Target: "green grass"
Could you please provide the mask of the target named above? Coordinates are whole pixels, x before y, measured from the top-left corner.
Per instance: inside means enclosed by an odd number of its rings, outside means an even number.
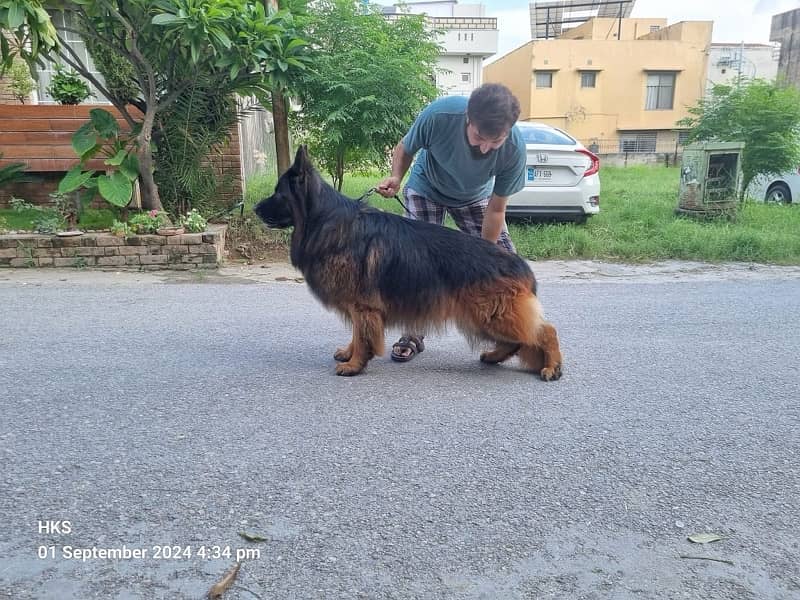
[[[800,206],[767,205],[750,201],[742,205],[735,221],[718,220],[700,221],[676,215],[674,211],[678,204],[679,168],[658,166],[633,166],[629,167],[603,167],[601,171],[601,212],[582,225],[568,224],[527,224],[511,222],[510,232],[520,254],[531,259],[590,259],[626,262],[642,262],[672,259],[716,262],[735,261],[793,265],[800,265]],[[349,175],[344,179],[343,193],[351,197],[359,197],[383,178],[381,174],[371,176]],[[275,177],[248,180],[248,206],[273,192]],[[395,200],[382,198],[373,193],[368,202],[382,209],[399,213],[403,210]]]
[[[511,233],[520,253],[529,258],[576,258],[634,262],[671,259],[711,261],[742,261],[781,264],[800,264],[800,207],[748,202],[742,205],[734,222],[723,220],[700,221],[675,215],[678,202],[679,168],[637,166],[624,168],[606,167],[601,170],[601,212],[583,225],[562,224],[529,226],[512,224]]]
[[[26,209],[21,211],[17,211],[13,209],[0,209],[0,217],[4,218],[5,226],[10,230],[32,230],[36,220],[44,216],[55,215],[55,211],[51,209],[38,210],[34,209]],[[105,209],[86,209],[81,216],[79,227],[85,230],[108,229],[117,215],[116,211]]]

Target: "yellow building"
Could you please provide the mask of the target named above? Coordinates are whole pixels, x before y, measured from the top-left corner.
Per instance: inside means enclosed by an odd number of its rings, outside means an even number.
[[[588,146],[593,145],[601,153],[630,152],[674,152],[679,136],[678,120],[689,115],[687,108],[696,104],[705,92],[707,56],[711,42],[712,22],[704,21],[681,22],[667,27],[666,19],[632,19],[594,18],[554,39],[533,40],[483,68],[483,81],[505,83],[521,102],[521,120],[539,121],[564,129]]]

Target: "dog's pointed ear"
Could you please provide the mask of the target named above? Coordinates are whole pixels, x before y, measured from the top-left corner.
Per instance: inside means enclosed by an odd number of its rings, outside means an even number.
[[[309,171],[312,167],[310,159],[306,145],[301,145],[297,151],[293,167],[298,173],[304,173]]]

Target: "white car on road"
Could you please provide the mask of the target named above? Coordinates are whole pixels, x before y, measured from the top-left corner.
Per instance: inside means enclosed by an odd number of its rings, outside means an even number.
[[[800,165],[793,171],[779,175],[762,175],[755,178],[748,189],[748,195],[753,198],[759,201],[787,204],[795,203],[800,204]]]
[[[509,197],[506,211],[507,217],[583,222],[590,216],[599,212],[600,186],[598,157],[564,131],[544,124],[528,122],[517,122],[525,140],[528,158],[525,177],[525,187],[519,192]]]

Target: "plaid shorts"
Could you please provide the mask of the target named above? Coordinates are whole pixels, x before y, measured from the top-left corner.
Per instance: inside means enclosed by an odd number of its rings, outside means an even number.
[[[437,203],[419,194],[406,186],[404,190],[404,203],[406,207],[405,215],[409,218],[442,225],[444,224],[445,213],[449,213],[458,228],[463,232],[481,238],[482,230],[482,225],[487,206],[490,198],[484,198],[472,204],[459,208],[447,207]],[[497,243],[508,251],[515,253],[515,247],[510,238],[506,225],[504,225]]]

